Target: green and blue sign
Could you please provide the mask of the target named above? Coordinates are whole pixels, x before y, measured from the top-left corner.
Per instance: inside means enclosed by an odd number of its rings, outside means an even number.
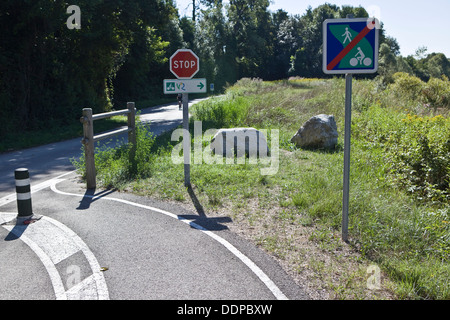
[[[323,37],[324,41],[323,52],[323,72],[329,74],[375,73],[378,69],[379,30],[379,23],[377,19],[373,18],[359,18],[357,19],[332,19],[326,20],[323,24]]]

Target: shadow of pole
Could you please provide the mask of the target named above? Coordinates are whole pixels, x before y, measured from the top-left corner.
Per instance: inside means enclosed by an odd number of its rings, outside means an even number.
[[[203,206],[202,206],[194,192],[191,185],[190,185],[187,190],[190,197],[199,216],[204,217],[206,218],[206,214],[205,214]]]
[[[85,210],[89,209],[91,204],[97,200],[110,194],[116,191],[114,190],[105,190],[98,193],[97,194],[95,193],[96,189],[87,189],[79,205],[76,209],[77,210]]]
[[[207,217],[203,207],[197,197],[194,191],[190,185],[187,190],[190,197],[193,203],[198,215],[179,215],[184,219],[191,220],[197,224],[211,231],[216,231],[229,229],[226,225],[223,225],[223,223],[229,223],[233,220],[229,217],[217,217],[209,218]]]

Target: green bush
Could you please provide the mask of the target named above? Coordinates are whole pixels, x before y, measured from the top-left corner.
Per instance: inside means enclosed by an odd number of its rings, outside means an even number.
[[[355,127],[354,134],[358,137],[362,137],[369,148],[383,148],[384,156],[390,172],[397,184],[403,187],[410,193],[420,200],[443,201],[448,201],[450,197],[449,183],[450,179],[450,120],[440,115],[433,117],[429,116],[423,117],[410,114],[406,115],[394,110],[373,105],[364,113],[355,119]]]
[[[428,82],[423,89],[423,95],[426,102],[432,107],[436,110],[438,108],[445,108],[450,109],[450,80],[446,77],[444,75],[442,79],[435,78],[431,78]]]
[[[393,90],[400,99],[417,100],[422,95],[422,91],[424,87],[425,83],[419,78],[402,72],[398,72],[393,75],[394,83],[389,86],[390,89]]]
[[[427,198],[430,200],[441,200],[446,201],[450,200],[450,192],[449,188],[450,176],[450,119],[447,119],[442,116],[430,117],[422,117],[408,114],[406,118],[402,120],[401,130],[394,132],[390,137],[388,144],[389,157],[392,164],[392,172],[398,176],[398,181],[406,187],[408,191],[420,198]]]
[[[393,75],[394,82],[388,87],[394,94],[396,98],[404,100],[408,103],[414,102],[424,104],[432,108],[436,111],[437,108],[443,108],[450,109],[450,81],[445,75],[440,79],[436,78],[432,78],[427,82],[423,82],[420,78],[404,73],[400,72]]]

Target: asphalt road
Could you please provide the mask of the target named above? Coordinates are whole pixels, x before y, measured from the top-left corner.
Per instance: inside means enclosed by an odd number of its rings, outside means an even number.
[[[229,218],[209,218],[173,205],[130,194],[99,190],[95,192],[86,190],[68,159],[80,155],[80,138],[41,147],[0,155],[0,299],[18,300],[23,299],[75,299],[153,300],[157,299],[182,300],[263,300],[308,299],[306,295],[272,258],[259,249],[228,230]],[[17,167],[29,167],[32,186],[32,200],[34,213],[43,216],[39,221],[26,225],[15,225],[16,209],[13,173]],[[181,123],[181,113],[175,104],[144,111],[141,117],[144,121],[152,120],[151,128],[157,132],[175,127]]]

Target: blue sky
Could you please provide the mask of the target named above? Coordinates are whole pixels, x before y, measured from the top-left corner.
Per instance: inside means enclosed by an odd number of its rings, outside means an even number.
[[[310,0],[306,1],[298,0],[272,0],[269,8],[272,12],[281,8],[291,14],[304,14],[308,6],[314,8],[326,2],[340,6],[344,5],[361,6],[381,20],[384,24],[387,35],[391,36],[397,39],[403,56],[414,54],[416,49],[421,46],[426,46],[428,49],[428,53],[435,52],[442,52],[450,59],[450,37],[449,33],[450,11],[450,0],[346,0],[342,1],[338,0]],[[185,10],[193,0],[175,0],[180,10],[180,16],[191,16],[192,6]]]

